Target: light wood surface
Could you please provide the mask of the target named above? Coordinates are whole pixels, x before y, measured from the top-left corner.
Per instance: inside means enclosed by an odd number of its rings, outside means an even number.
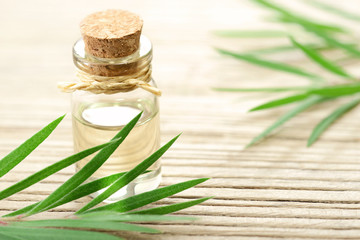
[[[164,94],[161,98],[161,126],[163,143],[183,131],[182,136],[163,158],[163,176],[162,186],[200,177],[212,177],[209,181],[175,196],[161,201],[157,204],[171,203],[208,196],[215,196],[211,200],[178,213],[201,218],[194,222],[156,224],[164,233],[160,235],[117,233],[130,239],[192,239],[196,240],[237,239],[360,239],[360,110],[355,109],[330,128],[312,148],[305,148],[306,140],[316,123],[334,109],[334,103],[325,103],[300,115],[284,126],[277,134],[260,145],[244,150],[246,144],[289,107],[256,113],[247,113],[248,109],[266,100],[277,97],[281,94],[235,94],[214,92],[211,88],[220,86],[255,87],[308,84],[300,78],[263,69],[220,56],[213,50],[213,46],[242,50],[283,43],[288,40],[274,39],[266,42],[259,40],[222,40],[211,36],[210,31],[218,29],[262,29],[272,27],[272,23],[262,21],[261,17],[268,16],[265,11],[243,0],[193,0],[177,1],[153,0],[55,1],[8,1],[0,0],[0,157],[4,155],[53,119],[69,111],[70,101],[69,95],[61,93],[56,89],[56,82],[72,79],[75,71],[71,56],[71,45],[80,37],[78,24],[85,15],[95,11],[113,8],[121,8],[136,12],[144,17],[146,34],[154,41],[154,76]],[[72,153],[71,119],[69,114],[47,141],[0,182],[1,189],[50,164]],[[0,202],[0,214],[6,213],[40,200],[71,176],[75,169],[71,167],[14,196]],[[42,216],[57,217],[67,215],[85,204],[89,199],[85,198],[63,206]],[[293,6],[326,21],[344,22],[356,28],[356,24],[305,7],[298,1],[291,1]],[[309,63],[300,52],[280,57],[289,63],[302,66],[314,72],[321,72],[320,68]],[[335,2],[350,10],[358,9],[360,5],[356,0]],[[359,64],[353,62],[347,66],[350,71],[359,73]]]

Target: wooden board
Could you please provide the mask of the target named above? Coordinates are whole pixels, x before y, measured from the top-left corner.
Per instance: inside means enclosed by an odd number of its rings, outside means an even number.
[[[211,177],[211,179],[195,188],[159,202],[163,204],[210,196],[214,198],[202,204],[180,212],[179,214],[198,216],[199,220],[191,222],[156,224],[164,233],[160,235],[117,233],[130,239],[280,239],[360,239],[360,233],[360,120],[360,112],[357,108],[330,128],[312,148],[305,148],[306,140],[316,123],[334,109],[334,103],[326,103],[300,115],[284,126],[277,134],[260,145],[244,150],[244,146],[290,107],[256,113],[246,113],[250,108],[266,100],[281,96],[266,94],[235,94],[214,92],[211,88],[221,86],[254,87],[307,84],[306,80],[296,77],[267,70],[219,56],[211,46],[221,46],[225,48],[245,50],[264,46],[263,41],[255,41],[251,39],[226,41],[212,36],[209,32],[216,29],[242,29],[269,28],[275,24],[260,20],[266,13],[248,2],[235,0],[167,1],[163,0],[143,1],[42,1],[1,1],[0,6],[0,156],[3,156],[50,121],[70,110],[69,95],[61,93],[56,89],[56,82],[72,79],[75,71],[71,57],[71,46],[79,36],[78,25],[82,17],[91,12],[111,8],[124,8],[141,14],[145,21],[145,32],[154,42],[154,76],[164,93],[161,99],[161,126],[163,144],[178,133],[184,132],[179,140],[163,158],[163,186],[200,177]],[[1,189],[50,164],[72,153],[71,119],[69,114],[50,138],[10,174],[0,181]],[[0,202],[0,214],[20,208],[43,198],[74,173],[73,168],[69,168],[20,193]],[[70,214],[90,199],[85,198],[43,214],[49,217],[60,217]],[[321,72],[320,68],[308,63],[303,55],[297,52],[279,57],[291,63],[298,64],[314,72]],[[320,19],[343,22],[339,19],[307,8],[298,2],[292,2],[293,7],[301,8]],[[359,8],[359,1],[336,2],[349,10]],[[359,64],[355,62],[347,65],[351,71],[359,73]],[[287,43],[286,39],[273,39],[268,44]],[[347,21],[349,27],[357,25]]]

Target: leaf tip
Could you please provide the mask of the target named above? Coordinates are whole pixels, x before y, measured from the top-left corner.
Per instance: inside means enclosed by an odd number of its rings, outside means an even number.
[[[196,184],[199,184],[209,180],[211,178],[200,178],[198,179],[195,180],[199,183]]]
[[[259,110],[262,108],[257,107],[253,107],[255,108],[251,108],[251,109],[247,111],[250,112],[254,112]]]

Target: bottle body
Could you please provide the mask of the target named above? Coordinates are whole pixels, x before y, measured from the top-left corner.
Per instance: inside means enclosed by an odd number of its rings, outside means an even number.
[[[126,138],[110,157],[92,176],[92,180],[98,179],[112,174],[129,171],[148,157],[160,147],[160,122],[158,98],[153,94],[141,88],[136,88],[132,90],[110,94],[96,94],[86,91],[75,91],[72,95],[72,115],[74,146],[75,153],[108,142],[131,120],[141,112],[143,112],[141,118]],[[161,166],[160,159],[145,172],[129,184],[107,199],[107,202],[112,202],[123,198],[158,188],[161,178]],[[76,163],[76,169],[77,171],[89,162],[95,154],[94,154]],[[113,69],[117,69],[117,74],[121,73],[121,69],[130,70],[126,65],[129,62],[120,60],[120,67],[118,63]],[[130,58],[132,66],[140,66],[138,58],[144,63],[144,58],[140,55]],[[152,78],[148,85],[157,86]],[[76,64],[80,72],[85,70],[78,67],[79,60]],[[104,68],[104,62],[100,62],[100,66]],[[112,63],[108,63],[105,67],[111,66]],[[91,63],[90,67],[94,68],[94,63]],[[89,61],[95,61],[93,58]],[[149,59],[146,60],[150,63]]]

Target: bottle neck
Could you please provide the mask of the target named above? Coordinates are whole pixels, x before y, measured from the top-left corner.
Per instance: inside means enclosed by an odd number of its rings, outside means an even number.
[[[78,40],[74,45],[73,50],[73,57],[74,63],[78,70],[90,75],[106,77],[112,77],[129,76],[131,75],[136,76],[149,69],[151,70],[152,52],[152,45],[150,41],[146,36],[142,35],[140,39],[140,46],[138,50],[133,54],[125,57],[119,58],[101,58],[95,57],[86,53],[85,49],[85,45],[83,39]]]
[[[73,47],[73,57],[75,65],[78,69],[77,78],[78,82],[60,83],[57,86],[65,92],[73,92],[77,90],[82,90],[97,94],[113,94],[121,92],[128,92],[138,88],[141,88],[155,95],[160,96],[162,91],[148,83],[152,80],[151,75],[152,45],[148,38],[141,36],[140,41],[140,47],[138,51],[131,55],[126,57],[113,59],[107,58],[97,58],[86,53],[84,43],[82,39],[78,40]]]

